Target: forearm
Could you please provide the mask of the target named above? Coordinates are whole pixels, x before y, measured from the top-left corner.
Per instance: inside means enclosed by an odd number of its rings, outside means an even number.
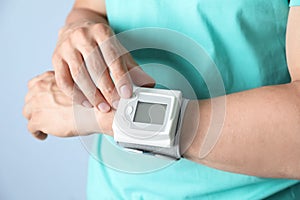
[[[184,157],[205,165],[227,171],[265,177],[300,178],[300,82],[294,82],[289,84],[264,87],[229,95],[226,96],[226,112],[225,119],[219,140],[211,152],[203,159],[199,159],[199,155],[202,143],[209,126],[211,114],[211,105],[210,100],[192,101],[190,107],[199,103],[200,107],[199,127],[195,139],[184,155]],[[185,138],[184,134],[191,134],[187,132],[183,132],[183,140]],[[191,114],[196,109],[190,109]]]
[[[98,23],[106,23],[107,25],[106,13],[106,9],[105,0],[76,0],[73,7],[68,16],[66,20],[66,25],[79,23],[88,21]]]
[[[67,25],[79,23],[83,22],[87,22],[102,23],[108,24],[106,17],[100,13],[90,9],[81,7],[73,7],[73,8],[66,19],[66,20],[65,24]]]

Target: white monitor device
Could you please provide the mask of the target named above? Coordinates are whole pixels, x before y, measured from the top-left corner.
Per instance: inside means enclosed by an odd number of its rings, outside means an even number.
[[[113,122],[114,139],[116,142],[163,147],[173,147],[175,137],[182,100],[182,95],[181,91],[150,88],[134,87],[132,97],[128,99],[121,98]]]

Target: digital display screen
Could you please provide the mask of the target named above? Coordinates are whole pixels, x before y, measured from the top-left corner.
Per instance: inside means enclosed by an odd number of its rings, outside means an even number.
[[[142,102],[138,101],[133,121],[136,122],[146,123],[151,124],[156,124],[163,125],[166,111],[167,105],[168,104],[160,104],[154,103]]]

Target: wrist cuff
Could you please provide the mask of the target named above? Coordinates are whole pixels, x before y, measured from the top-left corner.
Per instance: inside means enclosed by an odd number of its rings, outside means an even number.
[[[183,118],[184,120],[185,111],[189,101],[188,99],[182,99],[182,102],[180,111],[177,124],[176,132],[174,140],[174,144],[173,146],[168,148],[164,147],[158,147],[146,145],[128,143],[120,142],[118,142],[119,145],[125,148],[130,151],[134,152],[147,154],[159,157],[163,157],[177,160],[181,158],[180,147],[180,139],[182,126]]]

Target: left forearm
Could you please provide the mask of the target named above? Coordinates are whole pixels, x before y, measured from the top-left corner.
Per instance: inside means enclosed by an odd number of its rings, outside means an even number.
[[[288,66],[292,81],[290,84],[263,87],[226,96],[226,113],[221,135],[218,142],[210,154],[203,159],[199,159],[199,152],[205,135],[208,129],[211,115],[210,100],[198,101],[191,102],[188,108],[192,118],[199,102],[200,108],[199,125],[195,138],[183,156],[203,164],[220,169],[233,172],[266,177],[293,178],[300,179],[300,72],[300,30],[299,26],[300,18],[300,7],[291,7],[288,21],[286,47]],[[195,126],[195,120],[193,120],[192,126],[188,126],[182,137],[183,141],[181,143],[184,147],[187,143],[185,140],[190,137],[192,127]]]
[[[300,65],[300,25],[299,27],[300,21],[300,6],[296,6],[291,8],[289,14],[288,26],[287,30],[286,39],[286,54],[289,70],[290,75],[292,80],[300,80],[300,69],[299,71]]]
[[[213,150],[203,159],[199,159],[199,155],[204,136],[206,133],[210,122],[211,112],[210,100],[194,101],[189,104],[191,115],[193,117],[193,104],[200,104],[200,110],[199,127],[195,138],[192,144],[185,153],[184,156],[194,161],[219,169],[233,172],[266,177],[300,178],[300,83],[294,82],[289,84],[265,87],[228,95],[226,97],[226,114],[220,138]],[[182,137],[184,139],[186,134],[191,134],[185,131]]]

